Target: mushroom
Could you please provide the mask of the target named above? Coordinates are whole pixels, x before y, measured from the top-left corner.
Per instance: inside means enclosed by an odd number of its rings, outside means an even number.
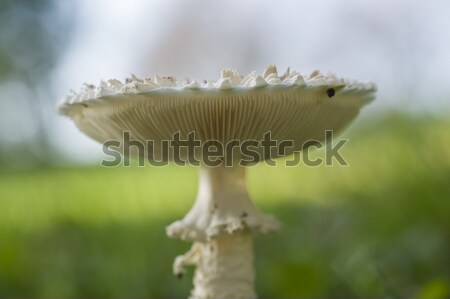
[[[307,147],[309,140],[323,141],[326,130],[341,131],[357,116],[361,108],[374,99],[376,88],[373,84],[338,78],[333,75],[324,75],[317,71],[306,77],[289,69],[281,76],[272,64],[261,75],[254,72],[244,77],[234,70],[223,70],[218,81],[204,81],[200,83],[195,80],[179,81],[172,77],[138,78],[134,75],[124,83],[113,79],[95,86],[87,85],[79,92],[65,97],[58,107],[59,113],[71,118],[79,129],[90,137],[102,143],[113,140],[121,142],[120,150],[124,151],[123,132],[129,132],[130,136],[144,145],[144,152],[149,160],[172,161],[177,157],[172,148],[164,152],[164,142],[172,140],[176,133],[186,141],[190,133],[195,133],[195,139],[204,144],[209,142],[216,145],[249,140],[261,141],[269,131],[273,140],[292,140],[295,145],[281,152],[272,149],[268,154],[260,144],[254,147],[255,159],[247,163],[236,163],[244,160],[241,144],[228,151],[219,151],[215,161],[222,162],[214,167],[208,166],[202,158],[205,151],[196,147],[192,153],[182,149],[176,154],[182,159],[191,161],[193,157],[200,158],[201,163],[198,195],[193,207],[185,217],[167,227],[168,236],[194,242],[188,253],[176,258],[172,269],[177,276],[182,277],[185,265],[196,265],[192,298],[255,298],[253,239],[254,235],[276,231],[281,226],[273,216],[263,214],[252,202],[247,191],[245,174],[246,166],[264,160],[288,155]],[[143,156],[138,148],[128,154],[137,157]],[[153,146],[147,145],[151,140]]]

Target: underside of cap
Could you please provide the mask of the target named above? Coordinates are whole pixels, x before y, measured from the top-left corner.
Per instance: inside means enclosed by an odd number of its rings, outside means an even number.
[[[123,141],[123,132],[129,132],[131,138],[146,143],[150,140],[154,146],[148,155],[153,159],[164,160],[172,160],[171,154],[165,157],[160,152],[163,140],[172,140],[174,134],[178,132],[181,138],[186,139],[188,134],[193,132],[196,139],[201,141],[216,140],[225,144],[233,140],[262,140],[265,133],[270,132],[273,140],[293,140],[296,144],[281,156],[303,148],[306,141],[311,140],[323,141],[326,130],[340,131],[356,117],[361,107],[374,99],[376,88],[374,84],[339,78],[333,75],[324,76],[317,71],[308,76],[302,76],[297,72],[288,70],[282,75],[278,74],[275,66],[269,66],[261,75],[254,72],[242,77],[236,70],[223,70],[219,80],[198,82],[194,80],[179,81],[172,77],[138,78],[134,75],[124,83],[117,80],[102,81],[98,87],[87,85],[79,92],[65,97],[58,107],[60,113],[73,119],[80,130],[101,143],[112,140]]]

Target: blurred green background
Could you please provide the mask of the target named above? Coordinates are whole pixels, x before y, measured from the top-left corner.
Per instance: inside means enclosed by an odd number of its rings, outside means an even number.
[[[190,243],[167,239],[164,227],[184,216],[193,203],[196,194],[198,169],[191,167],[100,167],[101,147],[77,131],[71,122],[56,115],[53,108],[57,99],[86,80],[128,75],[128,71],[151,72],[216,77],[220,67],[232,65],[247,70],[260,70],[269,63],[292,64],[298,68],[329,67],[347,75],[372,78],[379,86],[379,97],[341,137],[351,139],[341,152],[350,166],[292,167],[259,165],[248,170],[249,192],[263,212],[272,213],[283,222],[280,233],[256,237],[257,293],[264,298],[450,298],[450,112],[448,104],[448,84],[442,84],[450,69],[449,46],[434,29],[444,27],[443,10],[436,4],[424,10],[420,1],[383,7],[388,1],[368,1],[367,7],[358,6],[355,1],[346,0],[347,5],[333,7],[331,1],[305,5],[290,1],[276,7],[266,1],[239,6],[234,2],[213,5],[197,0],[194,4],[135,1],[126,5],[119,1],[19,1],[5,0],[0,3],[0,298],[181,298],[187,295],[192,286],[192,269],[181,281],[171,274],[173,258],[190,248]],[[286,26],[276,34],[265,31],[297,16],[304,21],[311,17],[311,28],[328,38],[315,39],[308,27]],[[258,23],[262,13],[272,14],[263,24]],[[405,11],[415,16],[414,21],[401,13]],[[302,37],[288,43],[287,36]],[[325,153],[320,150],[314,153],[320,157]],[[194,34],[182,28],[194,28]]]

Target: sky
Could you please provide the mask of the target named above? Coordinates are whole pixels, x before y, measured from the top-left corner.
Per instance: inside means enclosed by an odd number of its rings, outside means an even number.
[[[70,12],[75,18],[73,34],[52,75],[53,93],[61,98],[71,89],[78,90],[84,82],[97,84],[100,79],[116,78],[122,80],[134,73],[141,77],[155,74],[202,79],[217,79],[222,68],[234,68],[245,74],[255,70],[261,72],[268,64],[276,64],[280,73],[289,67],[307,75],[317,68],[325,73],[335,73],[340,76],[375,82],[378,87],[378,99],[364,111],[363,116],[393,108],[418,112],[425,111],[439,112],[444,109],[448,111],[450,67],[450,1],[442,0],[428,1],[384,0],[298,1],[230,0],[226,1],[136,0],[130,1],[108,0],[77,0]],[[50,130],[54,144],[76,160],[89,162],[94,161],[102,154],[101,146],[79,132],[71,121],[54,114],[54,124]]]

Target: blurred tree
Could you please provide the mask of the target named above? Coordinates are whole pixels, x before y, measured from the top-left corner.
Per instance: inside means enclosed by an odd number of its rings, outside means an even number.
[[[70,3],[52,0],[1,0],[0,5],[0,120],[1,125],[0,134],[0,167],[13,166],[17,163],[24,165],[47,164],[55,156],[45,131],[47,125],[45,116],[51,108],[52,100],[50,89],[49,76],[70,36],[73,19],[68,13]],[[25,127],[29,132],[23,132]]]

